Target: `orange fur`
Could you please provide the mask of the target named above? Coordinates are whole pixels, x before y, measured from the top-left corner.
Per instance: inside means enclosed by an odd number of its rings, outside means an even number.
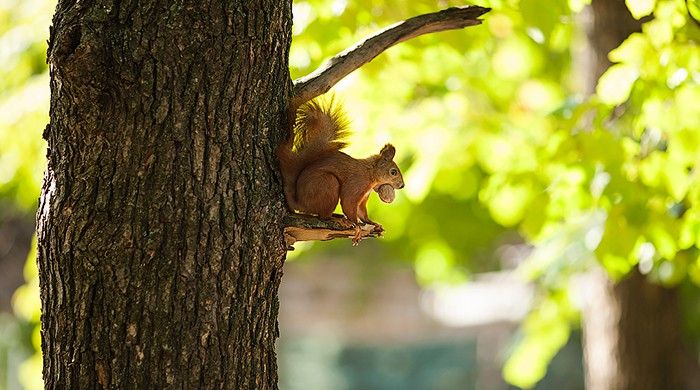
[[[404,184],[400,170],[393,160],[395,149],[390,145],[385,145],[379,154],[363,159],[356,159],[340,151],[346,144],[343,139],[347,133],[347,121],[343,112],[332,100],[325,104],[315,101],[304,104],[297,113],[297,123],[286,141],[278,147],[277,152],[284,181],[285,197],[290,208],[304,213],[317,215],[322,218],[329,218],[339,201],[346,218],[355,223],[363,222],[375,224],[367,216],[366,203],[371,191],[383,184],[389,184],[396,188],[402,188]]]

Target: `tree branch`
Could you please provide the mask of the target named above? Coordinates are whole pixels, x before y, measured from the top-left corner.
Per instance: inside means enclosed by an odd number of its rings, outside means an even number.
[[[310,74],[294,81],[294,96],[291,101],[293,111],[302,104],[326,92],[339,81],[353,71],[367,63],[392,46],[403,41],[425,34],[477,25],[483,22],[477,18],[491,9],[478,6],[464,6],[446,9],[438,12],[420,15],[392,25],[336,55]]]
[[[382,30],[338,54],[310,74],[294,81],[294,94],[291,100],[290,114],[292,117],[300,105],[326,92],[339,81],[353,71],[370,61],[393,45],[424,34],[466,27],[481,24],[480,16],[491,10],[490,8],[475,6],[466,6],[446,9],[438,12],[417,16],[395,24]],[[289,249],[296,241],[327,240],[344,237],[353,238],[381,237],[383,231],[381,228],[370,224],[362,225],[358,234],[355,227],[350,227],[347,220],[342,217],[334,217],[328,220],[323,220],[316,217],[292,213],[284,217],[285,229],[285,239]]]
[[[356,234],[356,229],[348,225],[348,220],[341,216],[334,216],[328,220],[323,220],[313,216],[292,213],[285,216],[284,221],[285,227],[284,232],[287,245],[289,247],[297,241],[324,241],[336,238],[355,238]],[[360,231],[359,235],[361,239],[369,237],[380,237],[382,234],[382,230],[371,224],[360,225]]]

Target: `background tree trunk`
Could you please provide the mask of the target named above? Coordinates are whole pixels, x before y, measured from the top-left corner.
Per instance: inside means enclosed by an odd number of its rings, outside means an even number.
[[[8,205],[0,202],[0,268],[3,272],[0,272],[0,313],[5,312],[12,312],[12,308],[11,303],[14,292],[24,282],[23,272],[27,256],[30,250],[31,238],[34,230],[31,215],[22,211],[16,210],[12,205]]]
[[[690,389],[688,371],[687,351],[684,347],[681,329],[681,314],[679,309],[677,289],[669,289],[648,282],[646,278],[636,270],[624,280],[616,284],[611,283],[603,271],[593,277],[590,286],[588,307],[584,314],[584,349],[586,364],[586,388],[594,390],[623,390]]]
[[[277,336],[278,290],[285,251],[281,222],[284,208],[273,149],[280,136],[291,85],[287,61],[291,35],[291,0],[169,2],[156,0],[84,1],[61,0],[56,8],[48,51],[52,88],[50,122],[44,133],[49,145],[48,163],[38,215],[39,261],[42,308],[42,343],[45,385],[50,389],[96,388],[276,388],[277,378],[274,345]]]
[[[625,280],[615,284],[610,281],[601,269],[591,275],[589,298],[584,312],[583,323],[584,349],[586,365],[586,387],[592,390],[631,390],[690,389],[688,371],[695,368],[689,362],[682,335],[682,317],[679,307],[677,289],[652,284],[635,269]],[[591,60],[587,67],[586,87],[589,93],[593,93],[598,79],[610,65],[607,55],[632,33],[641,29],[641,23],[631,16],[623,0],[593,0],[587,22],[587,32],[590,49],[587,54]]]

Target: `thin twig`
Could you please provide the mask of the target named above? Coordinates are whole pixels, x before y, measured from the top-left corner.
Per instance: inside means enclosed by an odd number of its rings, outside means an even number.
[[[446,9],[438,12],[420,15],[392,25],[349,48],[335,56],[310,74],[294,81],[294,96],[291,102],[292,113],[302,104],[326,92],[339,81],[353,71],[367,63],[392,46],[403,41],[422,35],[430,33],[461,28],[481,24],[481,20],[477,18],[490,10],[490,8],[475,6],[465,6]]]

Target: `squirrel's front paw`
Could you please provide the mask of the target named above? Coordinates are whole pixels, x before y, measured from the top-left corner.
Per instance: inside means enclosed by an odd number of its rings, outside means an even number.
[[[370,218],[365,218],[367,219],[361,219],[363,223],[370,224],[374,226],[373,231],[382,232],[384,231],[382,225],[369,219]]]

